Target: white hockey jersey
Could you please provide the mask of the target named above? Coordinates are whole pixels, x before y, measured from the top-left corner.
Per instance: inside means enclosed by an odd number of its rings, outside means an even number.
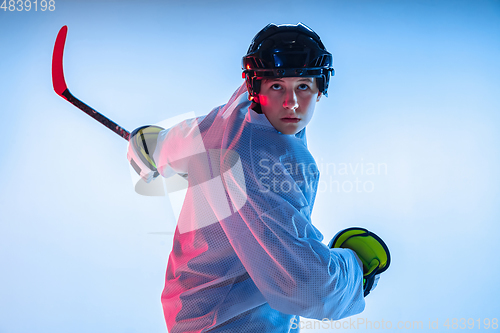
[[[362,285],[362,271],[353,252],[346,249],[330,249],[322,243],[323,235],[312,225],[311,216],[319,178],[319,169],[307,148],[305,129],[295,135],[283,135],[270,124],[265,115],[253,112],[244,84],[233,95],[227,104],[214,109],[206,116],[185,121],[160,133],[154,157],[161,175],[168,177],[176,173],[187,174],[189,186],[179,218],[168,263],[165,285],[161,299],[169,332],[295,332],[292,323],[297,323],[299,316],[321,320],[325,318],[336,320],[360,313],[364,308]]]

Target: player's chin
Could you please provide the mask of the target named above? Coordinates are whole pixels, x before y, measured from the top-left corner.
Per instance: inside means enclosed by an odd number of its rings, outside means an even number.
[[[287,124],[287,125],[282,127],[280,131],[281,133],[289,135],[294,135],[301,131],[301,130],[305,127],[298,124]]]

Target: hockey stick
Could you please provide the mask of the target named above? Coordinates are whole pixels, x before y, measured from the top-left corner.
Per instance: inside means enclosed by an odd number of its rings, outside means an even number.
[[[65,81],[63,69],[63,56],[68,26],[63,26],[58,33],[54,47],[52,62],[52,79],[55,92],[60,96],[102,124],[110,129],[114,132],[128,141],[131,133],[129,132],[111,120],[95,110],[72,95],[68,89]]]

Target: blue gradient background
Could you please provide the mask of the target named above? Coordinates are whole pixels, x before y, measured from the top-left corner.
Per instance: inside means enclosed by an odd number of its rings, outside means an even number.
[[[473,319],[500,317],[499,208],[500,12],[500,1],[409,1],[231,1],[56,1],[55,12],[0,12],[0,119],[3,141],[0,170],[0,332],[166,332],[160,301],[171,240],[173,214],[165,197],[145,197],[134,193],[126,153],[126,142],[53,93],[51,78],[52,48],[59,28],[69,25],[64,62],[67,85],[76,96],[129,130],[193,110],[198,116],[225,102],[242,82],[240,62],[254,34],[268,23],[305,23],[316,31],[334,56],[336,73],[327,98],[322,99],[308,128],[309,146],[319,165],[336,164],[337,170],[323,170],[322,182],[346,184],[345,189],[326,186],[318,195],[312,220],[325,235],[325,244],[341,228],[358,225],[376,231],[390,246],[393,263],[367,301],[366,311],[353,318],[390,323],[422,321],[424,331],[430,331],[429,322],[439,320],[440,332],[447,317]],[[387,173],[366,174],[371,163],[387,165]],[[368,191],[347,190],[358,181],[367,186]],[[303,332],[339,331],[331,328]],[[342,163],[349,167],[341,172]]]

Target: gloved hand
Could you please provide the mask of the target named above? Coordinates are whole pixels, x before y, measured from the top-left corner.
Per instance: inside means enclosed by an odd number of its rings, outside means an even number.
[[[368,293],[374,290],[376,287],[380,278],[380,274],[378,274],[374,276],[374,281],[370,290],[368,290]]]
[[[380,273],[384,272],[390,265],[390,254],[387,246],[377,235],[363,228],[354,227],[343,230],[336,234],[329,244],[329,248],[347,248],[353,250],[361,261],[363,265],[363,282],[364,296],[366,297],[376,286],[380,277]]]
[[[148,183],[159,175],[153,156],[156,147],[158,135],[160,131],[165,130],[161,127],[157,126],[142,126],[131,132],[129,142],[127,157],[135,171],[143,178],[146,183]]]

